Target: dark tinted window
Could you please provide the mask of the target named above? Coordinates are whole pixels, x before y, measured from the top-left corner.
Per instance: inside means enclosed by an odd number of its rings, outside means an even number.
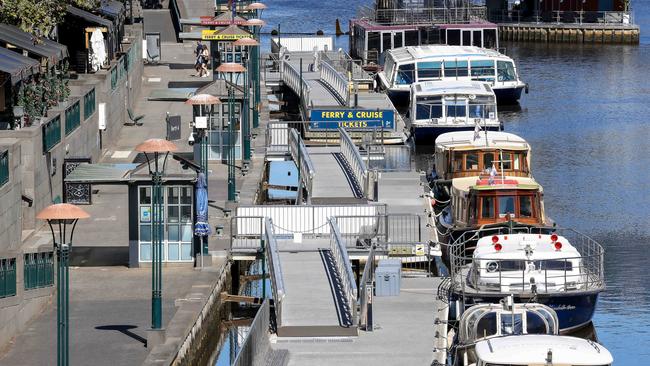
[[[460,30],[447,30],[447,44],[450,45],[460,45]]]
[[[486,314],[477,322],[477,336],[480,337],[495,335],[497,332],[497,326],[496,313],[491,312]]]
[[[537,314],[533,312],[528,311],[526,312],[527,328],[527,334],[547,334],[548,330],[544,319]]]
[[[379,33],[377,32],[369,32],[368,35],[368,50],[374,50],[378,52],[379,52],[380,48],[380,44]]]
[[[410,31],[405,31],[405,45],[408,46],[415,46],[419,45],[419,38],[418,31],[416,30],[412,30]]]

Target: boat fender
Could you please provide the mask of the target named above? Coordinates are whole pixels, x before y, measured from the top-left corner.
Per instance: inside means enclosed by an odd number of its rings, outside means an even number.
[[[525,85],[525,93],[528,94],[529,92],[529,85],[527,82]]]

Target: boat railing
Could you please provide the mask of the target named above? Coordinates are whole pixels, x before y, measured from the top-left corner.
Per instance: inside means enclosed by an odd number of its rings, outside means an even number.
[[[343,291],[352,320],[352,324],[357,325],[357,308],[358,292],[355,275],[350,262],[345,244],[340,235],[336,219],[332,217],[328,220],[330,228],[330,250],[333,257],[336,268],[341,278],[340,278]]]
[[[363,17],[379,24],[404,25],[455,24],[478,23],[487,21],[487,8],[483,6],[470,5],[466,7],[450,7],[428,8],[421,8],[417,7],[411,8],[379,9],[374,10],[360,9],[358,14],[362,15]]]
[[[529,293],[573,292],[578,291],[599,290],[604,288],[604,250],[600,244],[585,234],[566,228],[503,227],[464,233],[449,247],[450,257],[452,287],[455,291],[488,293],[492,292]],[[499,235],[506,236],[510,234],[548,234],[552,232],[560,235],[568,241],[565,245],[572,245],[580,254],[561,258],[543,259],[510,259],[483,257],[477,259],[472,256],[478,240],[486,236]],[[549,241],[548,246],[555,244]]]
[[[348,164],[354,177],[359,185],[365,198],[372,199],[374,198],[374,181],[378,179],[377,175],[370,171],[368,169],[358,149],[344,128],[339,127],[340,139],[340,149]]]
[[[490,20],[495,22],[502,23],[526,24],[535,23],[578,24],[599,24],[605,26],[617,26],[615,25],[628,26],[634,23],[634,17],[632,11],[569,11],[559,10],[530,12],[525,13],[519,10],[507,10],[499,12],[490,12]]]

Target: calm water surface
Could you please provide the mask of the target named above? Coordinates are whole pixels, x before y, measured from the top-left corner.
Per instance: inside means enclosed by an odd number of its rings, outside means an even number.
[[[516,60],[520,74],[530,85],[530,94],[523,96],[519,107],[499,109],[506,129],[527,139],[533,147],[533,169],[535,177],[544,187],[547,214],[561,226],[572,227],[589,235],[603,244],[606,250],[605,266],[607,286],[594,319],[600,340],[613,352],[616,365],[650,365],[650,48],[650,0],[632,2],[636,21],[643,28],[640,46],[515,44],[504,44],[507,54]],[[320,29],[332,35],[337,17],[347,29],[347,20],[355,15],[356,7],[368,2],[359,0],[302,1],[284,0],[269,0],[270,8],[263,15],[269,24],[266,31],[280,23],[283,32],[314,32]],[[337,47],[347,48],[347,36],[337,39]]]

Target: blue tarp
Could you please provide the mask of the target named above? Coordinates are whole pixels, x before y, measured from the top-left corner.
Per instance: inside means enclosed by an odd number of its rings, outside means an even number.
[[[206,179],[204,173],[199,173],[195,188],[196,190],[195,194],[196,198],[196,223],[194,229],[194,235],[201,237],[210,235],[211,231],[208,221],[208,200],[206,187],[207,187]]]
[[[294,190],[288,190],[272,188],[268,189],[268,198],[271,200],[296,200],[298,181],[298,171],[296,166],[293,161],[271,161],[269,164],[269,178],[268,182],[270,186],[282,186],[296,189]]]

